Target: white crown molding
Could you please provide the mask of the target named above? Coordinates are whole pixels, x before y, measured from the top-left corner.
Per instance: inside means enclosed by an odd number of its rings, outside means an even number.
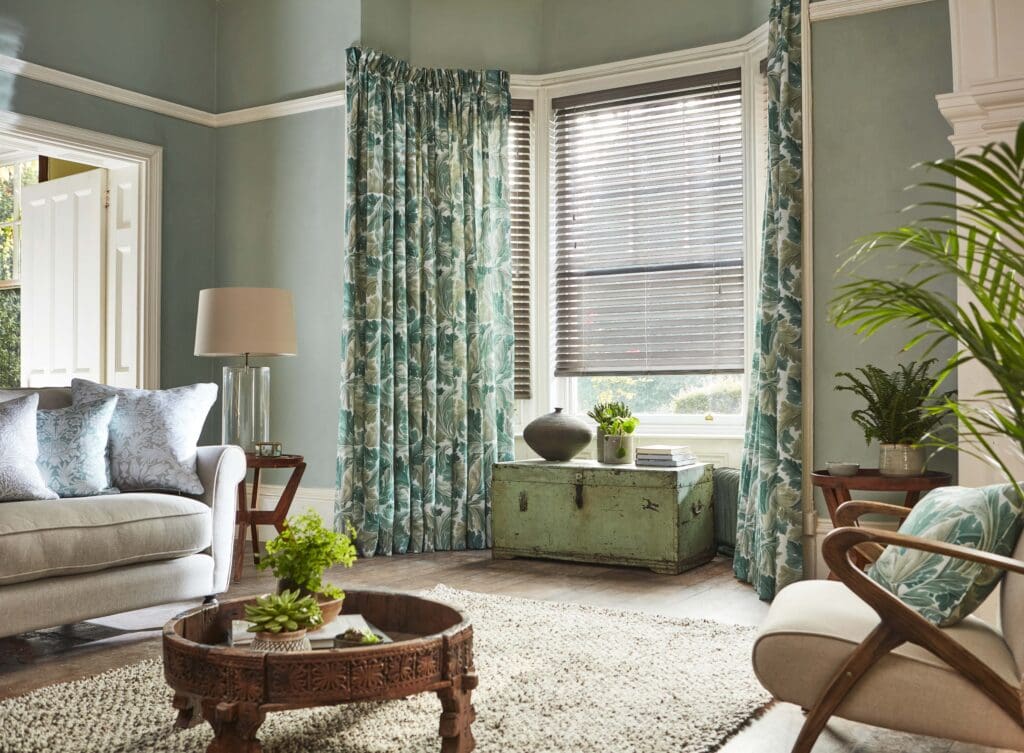
[[[767,43],[769,25],[765,23],[743,37],[736,40],[682,50],[547,74],[511,74],[509,83],[512,87],[535,88],[555,86],[601,77],[641,71],[649,72],[697,61],[706,63],[717,58],[732,57],[746,53]]]
[[[932,1],[930,0],[819,0],[815,2],[811,2],[808,7],[809,19],[812,23],[820,21],[875,12]]]
[[[346,98],[344,88],[319,94],[220,113],[213,113],[94,80],[0,53],[0,71],[104,99],[212,128],[227,127],[323,109],[346,106]],[[719,58],[728,58],[757,50],[767,43],[767,22],[740,39],[722,43],[549,74],[533,75],[511,74],[510,85],[521,90],[583,81],[597,77],[641,71],[648,72],[692,62],[710,63]]]
[[[346,97],[344,89],[335,91],[237,110],[220,113],[213,115],[213,127],[226,127],[323,109],[336,108],[344,108],[346,104]]]
[[[214,126],[214,114],[202,110],[97,81],[6,55],[0,55],[0,71],[104,99],[206,126]]]

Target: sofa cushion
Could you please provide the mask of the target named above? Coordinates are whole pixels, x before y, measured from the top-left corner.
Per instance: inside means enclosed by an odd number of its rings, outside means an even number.
[[[57,494],[48,488],[37,465],[38,450],[36,418],[38,395],[30,394],[0,403],[0,502],[11,500],[36,500],[57,498]]]
[[[197,444],[209,411],[216,400],[218,388],[214,383],[203,383],[163,390],[148,390],[116,388],[75,378],[71,387],[74,404],[117,395],[118,400],[110,426],[110,465],[113,484],[122,491],[167,490],[189,494],[202,494],[204,490],[196,471]]]
[[[107,454],[109,426],[117,401],[115,396],[50,410],[38,410],[37,415],[39,454],[37,464],[48,486],[61,497],[74,497],[115,493],[117,489],[111,487]]]
[[[208,549],[212,539],[212,514],[209,507],[197,500],[165,494],[132,493],[116,495],[46,501],[39,500],[10,502],[0,506],[0,586],[54,576],[96,571],[135,563],[187,556]]]
[[[43,387],[41,388],[18,388],[0,389],[0,403],[32,394],[39,396],[38,410],[47,410],[63,408],[72,405],[70,387]]]

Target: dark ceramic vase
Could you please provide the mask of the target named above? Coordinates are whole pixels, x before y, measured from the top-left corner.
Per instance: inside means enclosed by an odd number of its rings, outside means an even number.
[[[547,461],[569,461],[590,444],[594,435],[590,427],[584,422],[562,413],[562,408],[555,408],[554,412],[539,417],[528,424],[523,431],[523,439],[531,449]]]

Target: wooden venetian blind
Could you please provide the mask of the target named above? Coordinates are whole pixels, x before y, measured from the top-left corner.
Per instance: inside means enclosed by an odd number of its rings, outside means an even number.
[[[669,374],[743,372],[744,366],[743,158],[739,69],[692,77],[553,99],[553,238],[555,258],[556,376]]]
[[[532,229],[531,192],[532,182],[532,143],[533,103],[529,100],[513,100],[509,132],[509,159],[511,246],[513,274],[512,288],[515,342],[514,363],[515,384],[514,391],[515,399],[529,399],[531,395],[531,263]]]

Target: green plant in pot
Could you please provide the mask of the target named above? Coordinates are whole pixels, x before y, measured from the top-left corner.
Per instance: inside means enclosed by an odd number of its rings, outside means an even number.
[[[926,182],[921,186],[941,192],[940,198],[922,204],[941,214],[861,240],[844,269],[856,275],[863,270],[871,271],[841,286],[832,306],[832,320],[868,337],[892,326],[908,331],[905,350],[921,344],[929,351],[946,344],[954,349],[938,377],[942,378],[965,364],[977,363],[992,377],[992,387],[974,394],[947,396],[943,407],[956,417],[961,435],[959,441],[934,442],[982,459],[1020,490],[1024,461],[1024,302],[1021,283],[1024,278],[1024,129],[1021,123],[1013,143],[993,143],[982,150],[928,163],[931,168],[944,174],[948,182]],[[888,260],[901,266],[881,277],[876,270]]]
[[[260,569],[270,569],[278,580],[278,593],[294,590],[305,596],[313,596],[317,601],[325,622],[330,622],[340,614],[345,592],[333,584],[325,584],[322,579],[325,569],[337,565],[351,567],[358,557],[354,543],[355,531],[350,525],[346,534],[336,532],[325,527],[321,518],[313,510],[303,514],[289,519],[283,531],[266,545],[267,553],[256,566]]]
[[[310,650],[310,644],[305,631],[318,627],[323,621],[322,613],[315,599],[311,596],[302,596],[298,590],[286,590],[278,594],[268,594],[245,606],[245,618],[250,624],[247,630],[256,634],[252,646],[253,651],[293,651]]]
[[[919,363],[902,364],[891,373],[872,365],[858,368],[859,376],[849,372],[840,372],[835,375],[846,382],[836,385],[835,390],[853,392],[864,400],[865,406],[854,411],[850,416],[863,430],[866,443],[877,440],[880,445],[879,469],[883,476],[914,476],[923,473],[926,463],[925,449],[922,445],[949,412],[943,406],[949,394],[933,397],[940,380],[929,374],[936,360],[930,359]]]
[[[639,419],[631,414],[631,410],[623,402],[597,403],[587,415],[597,423],[597,458],[599,462],[610,464],[627,464],[633,461],[633,435],[639,424]]]

